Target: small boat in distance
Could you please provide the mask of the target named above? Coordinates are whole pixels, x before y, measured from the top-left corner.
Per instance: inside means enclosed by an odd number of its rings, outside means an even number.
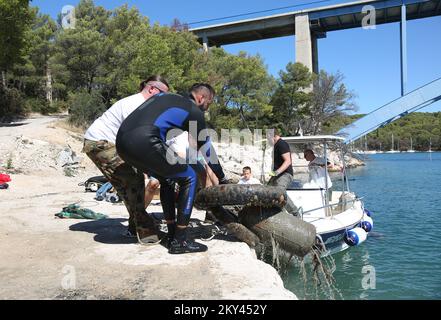
[[[426,152],[432,153],[433,152],[431,146],[432,146],[431,139],[430,137],[429,144],[429,150]]]
[[[394,137],[392,133],[392,139],[391,150],[387,151],[384,152],[387,153],[398,153],[401,151],[397,150],[394,150]]]
[[[417,152],[413,149],[412,144],[412,138],[410,138],[410,149],[407,150],[408,153],[412,153]]]
[[[364,150],[358,150],[354,151],[354,153],[362,155],[371,154],[375,154],[378,152],[375,150],[368,150],[367,139],[367,138],[368,137],[364,136],[365,137]]]

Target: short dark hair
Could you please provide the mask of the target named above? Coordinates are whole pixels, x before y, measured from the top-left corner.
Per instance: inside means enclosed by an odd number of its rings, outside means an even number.
[[[313,150],[311,149],[305,149],[303,153],[306,154],[304,153],[308,153],[314,155],[315,155]]]
[[[215,95],[216,94],[214,89],[210,84],[206,83],[195,83],[190,87],[189,92],[192,93],[197,93],[201,91],[202,90],[207,90],[209,91],[211,96],[214,97]]]
[[[242,170],[250,170],[248,171],[252,172],[250,167],[249,166],[245,166],[245,168],[244,166]]]
[[[157,81],[162,83],[168,87],[166,88],[170,88],[169,84],[168,83],[164,77],[160,75],[154,75],[152,76],[151,76],[145,80],[141,82],[139,86],[139,90],[140,92],[145,88],[146,84],[150,81]]]

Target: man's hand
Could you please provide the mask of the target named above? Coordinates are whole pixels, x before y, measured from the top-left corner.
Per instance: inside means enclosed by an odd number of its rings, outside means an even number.
[[[269,174],[269,176],[274,177],[278,176],[280,174],[276,171],[270,171]]]
[[[219,184],[229,184],[229,180],[225,177],[223,177],[220,181],[219,179]]]

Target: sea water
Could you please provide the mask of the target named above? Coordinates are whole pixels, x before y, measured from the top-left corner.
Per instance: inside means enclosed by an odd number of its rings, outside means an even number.
[[[441,153],[433,153],[401,153],[368,155],[365,166],[350,170],[349,177],[350,189],[363,199],[365,205],[373,214],[374,227],[365,243],[333,255],[328,262],[335,280],[331,289],[325,283],[317,284],[312,279],[312,268],[310,264],[302,267],[297,263],[282,276],[286,288],[302,299],[441,299]],[[305,270],[301,268],[306,268],[306,285],[304,278]]]

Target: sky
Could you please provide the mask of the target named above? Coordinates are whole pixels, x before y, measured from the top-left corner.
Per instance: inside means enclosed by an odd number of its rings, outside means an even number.
[[[344,77],[344,82],[348,89],[355,93],[359,113],[368,113],[400,96],[400,36],[399,23],[390,23],[376,26],[376,29],[367,30],[360,28],[328,32],[326,38],[318,40],[319,68],[331,73],[340,72]],[[181,22],[189,23],[192,28],[300,10],[305,8],[326,6],[337,3],[352,2],[347,0],[275,0],[271,1],[253,0],[227,0],[217,1],[173,0],[154,1],[144,0],[95,0],[95,4],[110,10],[127,3],[130,7],[135,6],[145,16],[149,17],[151,24],[156,22],[162,25],[170,25],[174,18],[178,18]],[[407,92],[414,90],[423,85],[441,77],[441,16],[407,21],[407,39],[408,73]],[[295,36],[276,38],[223,46],[226,51],[233,54],[243,50],[253,55],[258,54],[262,57],[269,72],[277,78],[280,70],[284,70],[287,64],[295,61]],[[31,5],[39,7],[41,12],[50,15],[55,19],[65,5],[76,5],[80,0],[33,0]],[[441,111],[441,101],[419,111],[427,112]],[[246,15],[219,20],[212,20],[242,14]],[[247,13],[266,11],[253,14]]]

